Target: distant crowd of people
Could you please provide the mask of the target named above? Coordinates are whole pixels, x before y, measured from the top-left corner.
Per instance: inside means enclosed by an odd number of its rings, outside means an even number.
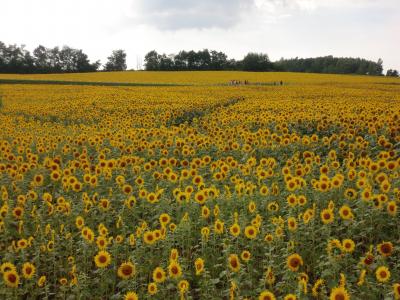
[[[249,81],[247,80],[242,81],[238,80],[230,80],[230,83],[228,84],[233,85],[241,85],[245,84],[243,85],[248,85],[249,83]]]
[[[229,85],[234,85],[232,86],[241,85],[248,85],[250,84],[248,80],[240,81],[242,80],[230,80],[229,83]],[[282,80],[278,82],[274,82],[273,85],[281,85],[281,86],[283,85],[283,81]],[[255,84],[257,84],[256,82]]]

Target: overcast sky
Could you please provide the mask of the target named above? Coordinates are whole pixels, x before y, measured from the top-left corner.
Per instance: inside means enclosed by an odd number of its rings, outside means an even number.
[[[176,53],[180,50],[199,50],[205,48],[224,51],[230,58],[240,59],[249,51],[263,52],[268,54],[273,61],[283,57],[310,57],[327,55],[361,57],[376,61],[380,56],[384,62],[384,68],[395,68],[400,70],[400,0],[199,0],[195,1],[189,0],[0,0],[0,41],[7,43],[25,44],[28,50],[32,50],[40,44],[50,47],[66,45],[84,50],[93,61],[99,59],[104,63],[113,49],[123,48],[127,51],[128,68],[136,68],[138,57],[142,59],[147,52],[154,49],[165,54]]]

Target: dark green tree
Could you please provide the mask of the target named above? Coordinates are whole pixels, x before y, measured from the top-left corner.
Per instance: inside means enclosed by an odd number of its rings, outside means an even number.
[[[242,61],[242,69],[245,71],[272,71],[273,69],[273,65],[269,58],[267,54],[259,53],[253,53],[251,52],[246,55]]]
[[[123,71],[127,69],[126,60],[126,54],[124,50],[120,49],[118,50],[114,50],[111,55],[107,58],[108,60],[104,67],[104,70],[109,71]]]
[[[146,54],[144,59],[145,65],[145,69],[149,71],[155,71],[160,69],[160,62],[161,58],[157,51],[153,50]]]
[[[391,77],[399,77],[399,72],[396,70],[392,69],[388,69],[386,73],[386,76]]]

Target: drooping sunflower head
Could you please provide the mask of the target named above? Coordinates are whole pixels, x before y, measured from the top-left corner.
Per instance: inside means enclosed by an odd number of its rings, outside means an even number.
[[[228,260],[228,265],[232,272],[238,272],[240,268],[240,262],[238,256],[235,254],[230,254]]]

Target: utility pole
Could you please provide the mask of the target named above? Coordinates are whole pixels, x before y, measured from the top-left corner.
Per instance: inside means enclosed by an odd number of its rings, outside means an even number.
[[[142,70],[143,63],[142,62],[142,57],[138,55],[137,55],[136,59],[137,61],[136,66],[136,70]]]

